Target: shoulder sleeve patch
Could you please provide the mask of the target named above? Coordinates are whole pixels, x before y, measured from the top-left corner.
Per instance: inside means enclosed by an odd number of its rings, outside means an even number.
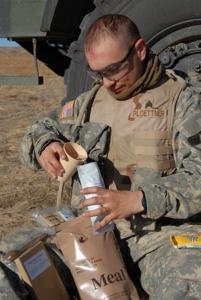
[[[74,106],[75,100],[72,100],[68,102],[62,107],[60,114],[60,119],[72,119],[74,115]]]

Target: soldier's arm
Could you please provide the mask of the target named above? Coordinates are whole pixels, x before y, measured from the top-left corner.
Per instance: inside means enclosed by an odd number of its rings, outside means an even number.
[[[178,101],[177,105],[173,130],[173,141],[175,146],[174,155],[177,169],[176,173],[166,177],[159,177],[153,182],[142,186],[146,199],[147,211],[146,216],[155,219],[157,219],[163,216],[178,219],[186,219],[201,212],[201,103],[199,94],[194,92],[192,88],[187,88],[185,92],[183,92]]]
[[[43,118],[34,123],[31,127],[29,127],[25,135],[22,140],[20,147],[20,159],[22,163],[33,169],[41,169],[41,164],[39,163],[41,154],[45,148],[49,145],[54,142],[63,143],[71,139],[72,131],[72,125],[79,111],[80,99],[77,99],[74,103],[70,103],[67,107],[60,107],[49,113]],[[66,116],[64,115],[66,111]]]
[[[53,143],[56,143],[56,147],[58,148],[58,143],[63,143],[69,141],[77,142],[83,146],[87,152],[90,158],[97,161],[106,156],[108,143],[108,138],[110,134],[110,127],[104,124],[87,122],[83,123],[83,118],[79,126],[75,125],[76,120],[83,102],[88,99],[89,95],[91,98],[91,91],[81,94],[75,101],[68,102],[62,109],[58,109],[49,114],[45,117],[34,124],[29,128],[21,143],[20,157],[22,162],[32,168],[37,169],[41,168],[41,161],[47,153],[45,150],[50,149],[51,153],[55,152],[55,146],[52,148]],[[60,150],[56,150],[59,155],[63,155]],[[45,167],[43,159],[42,164],[43,168]],[[51,176],[52,171],[48,172]]]

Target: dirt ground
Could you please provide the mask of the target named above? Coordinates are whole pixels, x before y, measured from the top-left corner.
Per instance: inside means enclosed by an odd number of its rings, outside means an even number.
[[[0,181],[0,240],[8,233],[12,232],[18,228],[22,228],[32,223],[32,212],[42,208],[52,206],[55,204],[58,186],[58,183],[50,178],[44,171],[35,172],[26,168],[20,163],[18,154],[19,152],[19,143],[27,128],[34,120],[39,118],[44,112],[52,110],[65,96],[66,91],[63,82],[63,78],[56,75],[47,68],[43,64],[39,64],[40,75],[44,76],[44,85],[38,86],[0,86]],[[13,75],[32,75],[34,71],[32,56],[21,48],[0,48],[0,75],[6,74]]]

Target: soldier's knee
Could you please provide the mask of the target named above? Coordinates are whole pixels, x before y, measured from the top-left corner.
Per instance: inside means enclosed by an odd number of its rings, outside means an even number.
[[[153,290],[154,290],[154,294],[150,296],[150,300],[162,300],[160,299],[167,300],[178,300],[182,299],[195,300],[200,300],[201,290],[201,282],[194,281],[181,278],[171,277],[167,276],[161,280],[158,280],[158,281]]]

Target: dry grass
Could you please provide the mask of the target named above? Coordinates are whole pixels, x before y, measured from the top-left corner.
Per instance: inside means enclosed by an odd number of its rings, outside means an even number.
[[[61,100],[65,95],[65,87],[63,83],[63,78],[57,76],[42,64],[40,64],[40,74],[46,78],[43,86],[0,86],[0,180],[0,238],[11,232],[17,228],[26,226],[32,222],[31,217],[32,211],[55,204],[58,183],[50,179],[44,171],[35,172],[22,166],[18,158],[19,144],[27,128],[34,120],[39,118],[44,112],[52,110]],[[0,48],[0,66],[1,64],[0,74],[25,74],[29,75],[33,74],[33,65],[32,56],[20,48],[13,49],[5,48]]]

